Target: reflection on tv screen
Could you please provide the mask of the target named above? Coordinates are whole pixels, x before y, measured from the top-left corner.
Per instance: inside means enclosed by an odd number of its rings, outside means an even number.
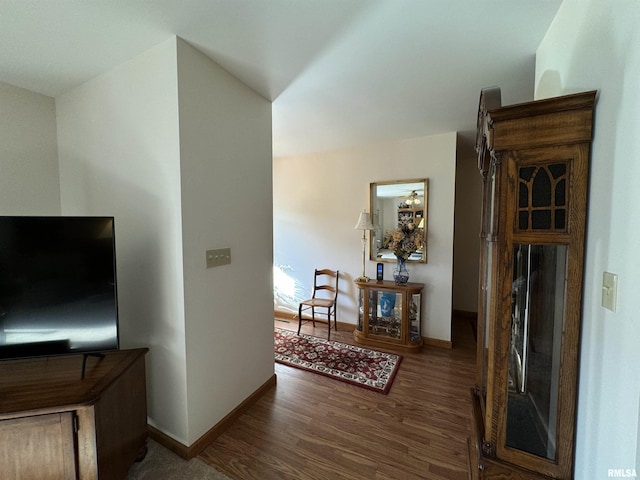
[[[112,217],[0,217],[0,358],[5,358],[118,349],[118,334],[114,227]]]

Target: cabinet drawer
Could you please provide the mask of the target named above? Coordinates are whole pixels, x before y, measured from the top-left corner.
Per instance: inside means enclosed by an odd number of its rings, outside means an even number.
[[[0,470],[3,478],[18,480],[72,480],[76,479],[74,447],[73,413],[69,412],[51,414],[0,421]]]

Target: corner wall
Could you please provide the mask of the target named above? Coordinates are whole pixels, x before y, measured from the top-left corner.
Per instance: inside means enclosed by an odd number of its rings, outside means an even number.
[[[56,135],[55,102],[52,98],[0,82],[0,167],[0,215],[60,215],[60,191],[58,173],[58,161]]]
[[[273,183],[274,187],[274,252],[276,308],[297,311],[297,302],[311,294],[314,268],[333,268],[341,271],[337,316],[339,322],[357,324],[357,293],[353,282],[362,272],[362,231],[353,229],[360,212],[369,209],[369,183],[383,181],[428,178],[428,264],[409,264],[410,280],[425,283],[422,312],[422,336],[445,341],[451,341],[452,278],[453,272],[453,231],[455,192],[456,133],[438,135],[369,145],[329,152],[274,159]],[[367,243],[366,275],[374,279],[376,262],[369,260],[369,251]],[[390,279],[394,264],[385,262],[385,279]]]
[[[151,425],[188,447],[266,383],[274,375],[272,289],[271,104],[179,38],[174,37],[143,54],[57,98],[62,211],[73,215],[115,215],[121,347],[147,346],[148,417]],[[206,270],[206,249],[231,247],[232,264]]]
[[[594,89],[599,91],[595,113],[594,138],[591,160],[590,187],[578,407],[575,478],[603,479],[613,476],[631,476],[633,468],[640,472],[640,347],[640,324],[637,311],[638,286],[640,282],[640,226],[636,212],[640,204],[640,191],[637,185],[640,174],[640,90],[638,86],[640,69],[640,3],[631,1],[587,0],[580,2],[564,1],[537,52],[536,77],[536,99]],[[617,308],[615,313],[600,307],[602,276],[605,271],[618,274]]]
[[[148,423],[188,445],[185,324],[183,280],[177,74],[176,69],[176,38],[172,39],[56,98],[62,213],[77,215],[113,215],[115,220],[119,314],[121,348],[150,347],[147,359]]]

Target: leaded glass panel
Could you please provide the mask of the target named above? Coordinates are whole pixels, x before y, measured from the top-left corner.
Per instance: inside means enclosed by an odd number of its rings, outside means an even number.
[[[567,226],[566,210],[567,206],[567,189],[568,169],[565,162],[546,165],[525,165],[518,167],[518,187],[516,229],[522,231],[567,231]]]

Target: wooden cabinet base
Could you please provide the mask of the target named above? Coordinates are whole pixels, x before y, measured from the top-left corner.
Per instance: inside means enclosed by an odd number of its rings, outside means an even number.
[[[0,470],[5,478],[16,479],[62,480],[71,479],[89,480],[108,479],[124,479],[130,467],[145,451],[147,438],[145,368],[144,358],[147,348],[106,353],[105,358],[89,358],[85,379],[81,378],[83,355],[13,360],[0,362]]]
[[[354,341],[360,345],[398,350],[410,353],[420,353],[423,343],[422,339],[416,342],[409,344],[403,344],[391,341],[385,341],[384,339],[365,335],[361,332],[355,329],[354,334]]]
[[[482,439],[485,434],[485,429],[480,398],[476,390],[471,389],[471,400],[473,408],[472,413],[472,435],[468,440],[469,470],[469,480],[502,480],[506,479],[513,480],[553,480],[553,477],[547,476],[528,470],[516,465],[501,460],[491,455],[490,451],[485,452],[486,449],[491,449],[488,445],[482,446]]]
[[[478,466],[470,472],[470,478],[474,480],[502,480],[506,479],[513,480],[555,480],[551,477],[545,476],[534,472],[523,469],[515,465],[504,462],[497,459],[489,458],[480,458]],[[479,457],[473,456],[476,452],[470,444],[470,463]]]

